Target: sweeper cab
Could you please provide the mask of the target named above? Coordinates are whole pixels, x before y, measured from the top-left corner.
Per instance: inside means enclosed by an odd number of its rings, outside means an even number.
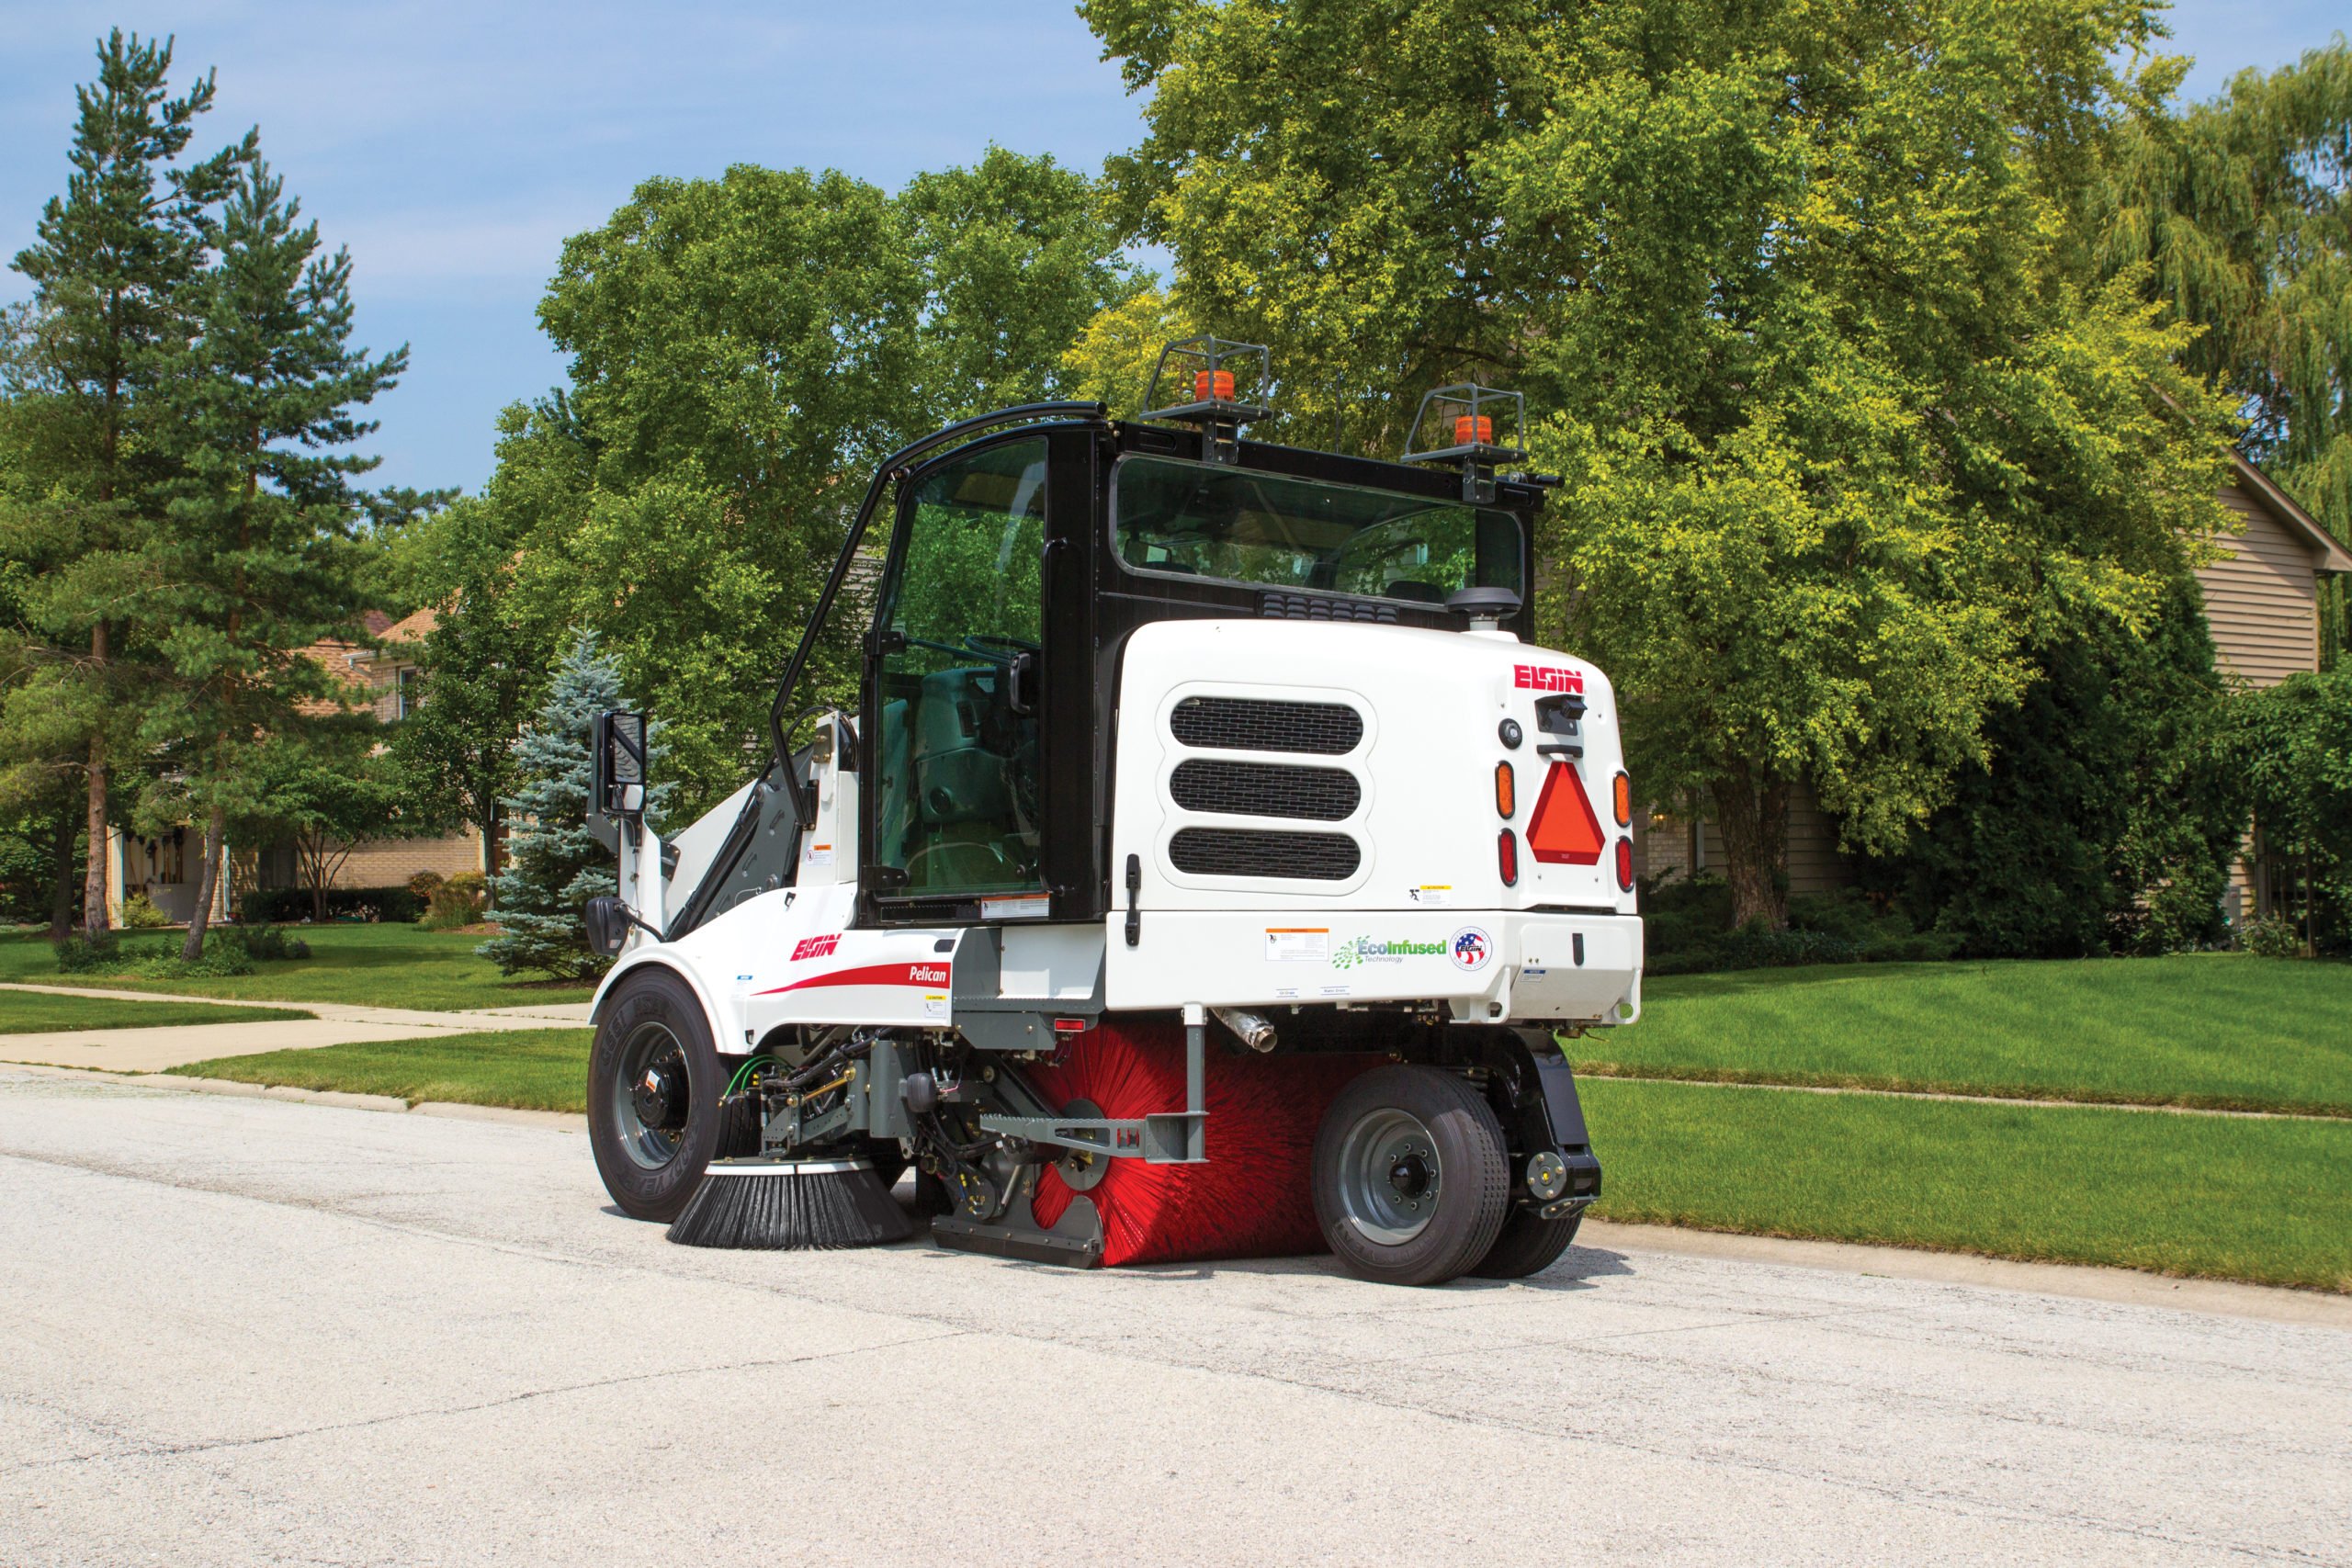
[[[874,477],[774,700],[763,773],[667,842],[644,819],[647,721],[612,713],[596,722],[597,820],[618,853],[618,894],[589,907],[591,942],[617,961],[596,996],[589,1108],[595,1160],[618,1206],[705,1246],[834,1247],[901,1239],[922,1216],[943,1246],[1074,1266],[1329,1250],[1360,1277],[1405,1284],[1532,1273],[1560,1256],[1601,1183],[1560,1038],[1637,1016],[1643,945],[1613,692],[1600,670],[1532,641],[1533,529],[1550,479],[1505,471],[1525,454],[1495,439],[1518,399],[1471,386],[1430,394],[1402,461],[1375,461],[1243,439],[1264,410],[1235,390],[1267,386],[1263,349],[1199,338],[1168,347],[1152,380],[1193,395],[1130,422],[1080,402],[1027,404],[949,426],[891,455]],[[913,1166],[916,1219],[888,1190]]]

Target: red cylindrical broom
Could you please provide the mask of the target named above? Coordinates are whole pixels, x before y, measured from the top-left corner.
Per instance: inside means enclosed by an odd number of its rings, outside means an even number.
[[[1387,1058],[1363,1054],[1233,1057],[1213,1048],[1206,1062],[1206,1164],[1154,1166],[1139,1158],[1114,1158],[1090,1193],[1104,1224],[1104,1265],[1319,1253],[1327,1249],[1312,1208],[1311,1153],[1325,1111],[1345,1083]],[[1108,1119],[1131,1119],[1185,1108],[1185,1046],[1181,1026],[1112,1023],[1080,1035],[1057,1065],[1029,1066],[1025,1076],[1057,1110],[1088,1100]],[[1056,1224],[1074,1196],[1057,1170],[1047,1167],[1039,1180],[1032,1209],[1041,1224]]]

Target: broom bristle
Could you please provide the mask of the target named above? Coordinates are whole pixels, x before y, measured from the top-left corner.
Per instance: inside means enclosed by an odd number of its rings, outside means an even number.
[[[738,1167],[714,1162],[666,1234],[671,1242],[693,1247],[775,1250],[859,1248],[904,1240],[914,1233],[912,1224],[870,1164],[863,1160],[747,1162]]]
[[[1346,1082],[1386,1059],[1374,1054],[1232,1057],[1212,1053],[1205,1065],[1207,1164],[1156,1166],[1136,1158],[1113,1158],[1101,1182],[1089,1191],[1104,1225],[1104,1265],[1319,1253],[1327,1248],[1313,1211],[1310,1168],[1313,1146],[1324,1112]],[[1079,1098],[1091,1100],[1111,1120],[1182,1109],[1185,1092],[1184,1042],[1181,1027],[1113,1024],[1080,1035],[1061,1065],[1027,1069],[1037,1088],[1058,1107]],[[1058,1221],[1075,1194],[1050,1166],[1040,1176],[1032,1213],[1046,1227]]]

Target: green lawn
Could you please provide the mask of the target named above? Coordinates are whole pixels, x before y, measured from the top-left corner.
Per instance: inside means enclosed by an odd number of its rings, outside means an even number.
[[[351,1044],[220,1058],[168,1069],[176,1075],[396,1097],[413,1102],[434,1100],[576,1112],[584,1112],[588,1056],[594,1032],[586,1028],[489,1032],[405,1041]]]
[[[2220,1118],[2095,1108],[2026,1107],[1595,1079],[1582,1085],[1585,1109],[1606,1176],[1597,1217],[1768,1235],[1911,1246],[2349,1291],[2352,1282],[2352,1126],[2335,1121]]]
[[[0,941],[0,980],[51,985],[74,985],[264,1001],[312,1001],[438,1010],[587,1000],[593,986],[559,987],[506,978],[473,952],[481,937],[420,931],[413,924],[351,924],[292,928],[313,951],[310,959],[264,963],[254,975],[231,977],[154,980],[93,975],[61,975],[46,940],[37,932]],[[126,952],[154,957],[178,950],[180,932],[126,933],[121,942]]]
[[[1580,1074],[1896,1089],[2232,1109],[2282,1109],[2352,1117],[2352,965],[2212,954],[2097,961],[1827,966],[1661,978],[1645,982],[1640,1021],[1566,1043]]]
[[[0,1035],[59,1032],[300,1020],[315,1016],[303,1010],[168,1001],[128,1001],[111,998],[68,997],[0,989]]]

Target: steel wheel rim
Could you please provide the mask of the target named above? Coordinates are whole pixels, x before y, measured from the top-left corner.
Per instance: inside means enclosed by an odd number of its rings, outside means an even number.
[[[1346,1219],[1367,1240],[1382,1246],[1401,1246],[1419,1235],[1434,1217],[1442,1190],[1442,1164],[1430,1132],[1419,1119],[1397,1108],[1383,1107],[1360,1117],[1350,1128],[1340,1152],[1338,1194]]]
[[[661,1169],[678,1156],[691,1120],[691,1087],[684,1046],[665,1024],[648,1020],[636,1025],[623,1043],[620,1067],[614,1083],[612,1103],[621,1147],[634,1164],[647,1170]],[[663,1114],[650,1122],[643,1110],[639,1092],[650,1073],[661,1077],[666,1088],[673,1084],[678,1111],[675,1121]]]

